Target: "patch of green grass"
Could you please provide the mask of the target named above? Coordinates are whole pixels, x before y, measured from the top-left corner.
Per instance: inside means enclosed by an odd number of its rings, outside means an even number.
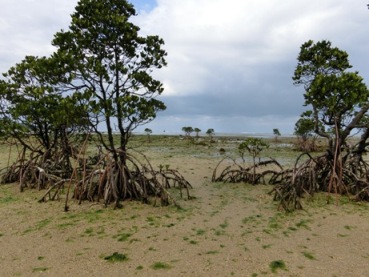
[[[172,266],[166,263],[162,262],[155,262],[152,266],[151,264],[151,268],[155,270],[162,269],[170,269]]]
[[[96,234],[101,235],[102,235],[106,232],[105,231],[104,227],[100,226],[96,232]]]
[[[74,226],[77,224],[74,222],[68,222],[60,224],[59,225],[58,223],[57,228],[62,229],[68,229],[66,228]]]
[[[37,268],[33,268],[32,271],[33,272],[44,272],[48,270],[50,268],[44,267],[35,267]]]
[[[125,241],[126,241],[133,235],[129,233],[122,233],[118,235],[118,241],[122,242]]]
[[[98,221],[102,218],[101,217],[100,215],[105,211],[101,209],[98,210],[93,211],[89,211],[83,214],[84,218],[90,223]]]
[[[266,244],[268,245],[263,245],[262,247],[263,249],[267,249],[271,248],[272,245],[270,244]]]
[[[146,221],[150,222],[154,222],[155,220],[153,217],[149,216],[146,218]]]
[[[310,260],[316,260],[315,256],[311,253],[306,251],[302,252],[303,255]]]
[[[47,226],[52,220],[48,218],[43,220],[42,220],[36,223],[34,227],[32,228],[28,228],[22,233],[24,234],[34,231],[38,231]]]
[[[253,216],[245,217],[242,221],[243,224],[248,224],[253,222],[254,223],[258,224],[260,223],[259,219],[263,216],[259,215],[251,215]]]
[[[198,229],[196,232],[197,235],[201,235],[205,234],[205,230],[201,229]]]
[[[198,242],[194,240],[190,240],[189,243],[194,245],[198,244]]]
[[[271,217],[269,219],[268,224],[268,228],[276,230],[280,229],[281,227],[280,223],[279,223],[281,220],[280,216],[276,215],[277,216]]]
[[[310,220],[305,220],[304,219],[300,220],[297,224],[296,222],[295,226],[300,228],[302,227],[308,230],[311,230],[309,226],[308,227],[308,222],[309,224]]]
[[[140,265],[136,267],[136,270],[142,270],[144,267],[141,265]]]
[[[219,226],[223,229],[227,228],[228,227],[228,223],[226,219],[224,222],[225,223],[220,224]]]
[[[45,259],[45,257],[41,256],[40,255],[37,259],[40,261]]]
[[[35,230],[40,230],[48,225],[51,221],[51,219],[49,218],[42,220],[37,223],[35,227]]]
[[[276,261],[272,261],[269,266],[272,272],[274,273],[278,272],[276,271],[280,269],[282,270],[286,270],[287,269],[284,261],[282,260],[274,260]]]
[[[220,251],[212,250],[214,251],[209,251],[205,253],[207,254],[218,254],[219,252]]]
[[[216,236],[220,236],[225,235],[225,231],[223,230],[215,230],[214,233]]]
[[[127,255],[116,252],[112,253],[114,254],[104,257],[105,261],[106,260],[113,263],[118,262],[123,262],[128,260],[128,256]]]
[[[83,232],[88,235],[92,235],[94,231],[93,232],[93,228],[89,227],[91,228],[88,228]]]
[[[8,203],[17,201],[18,199],[12,196],[5,196],[7,197],[0,198],[0,204],[8,204]]]

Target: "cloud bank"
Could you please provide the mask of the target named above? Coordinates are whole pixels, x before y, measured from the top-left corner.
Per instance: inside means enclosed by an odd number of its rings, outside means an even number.
[[[158,114],[157,119],[143,128],[150,127],[154,133],[171,132],[180,132],[183,126],[197,127],[205,131],[209,128],[214,128],[216,132],[255,132],[272,133],[273,128],[277,128],[284,134],[293,132],[294,124],[303,110],[303,88],[293,86],[291,77],[297,63],[296,59],[302,44],[311,38],[315,41],[325,39],[331,41],[333,45],[348,52],[351,63],[367,81],[369,70],[367,59],[367,52],[369,41],[369,12],[366,7],[367,1],[362,0],[354,1],[312,0],[308,2],[297,0],[195,0],[132,0],[139,15],[132,19],[140,28],[143,35],[153,34],[162,37],[166,44],[168,67],[152,73],[164,83],[165,90],[160,99],[166,103],[167,110]],[[0,16],[0,71],[4,72],[27,55],[48,55],[54,50],[50,43],[55,33],[61,29],[66,29],[77,1],[37,0],[24,0],[20,1],[0,0],[1,7]]]

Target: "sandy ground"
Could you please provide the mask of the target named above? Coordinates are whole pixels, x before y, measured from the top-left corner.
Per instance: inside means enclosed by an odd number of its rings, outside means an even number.
[[[369,205],[350,203],[341,197],[338,204],[325,205],[325,196],[320,196],[305,206],[305,210],[289,214],[279,211],[268,192],[271,186],[253,186],[245,184],[222,184],[210,182],[212,171],[218,160],[204,157],[183,156],[167,156],[165,162],[180,170],[194,187],[190,193],[196,198],[188,201],[178,200],[183,209],[172,207],[154,207],[135,202],[125,202],[123,209],[103,208],[102,203],[71,203],[71,210],[65,214],[63,200],[39,204],[37,201],[43,193],[39,191],[27,191],[20,193],[15,185],[3,185],[0,190],[0,276],[183,276],[369,276]],[[111,262],[108,258],[116,253],[125,259],[120,262]],[[150,153],[159,164],[159,153]]]

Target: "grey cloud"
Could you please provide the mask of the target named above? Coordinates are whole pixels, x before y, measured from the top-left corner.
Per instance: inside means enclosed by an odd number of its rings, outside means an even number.
[[[165,48],[168,52],[168,67],[154,72],[154,76],[163,82],[166,89],[160,99],[167,104],[168,109],[158,114],[157,119],[147,125],[154,130],[171,130],[179,132],[183,126],[189,125],[203,129],[212,128],[219,132],[272,132],[272,128],[279,128],[283,132],[292,132],[295,122],[303,110],[303,89],[292,85],[292,77],[301,44],[310,39],[317,41],[324,39],[331,40],[332,44],[349,53],[351,62],[364,78],[368,78],[369,64],[366,59],[369,34],[369,12],[364,2],[348,0],[311,0],[308,4],[304,1],[288,0],[283,1],[271,0],[202,0],[194,1],[172,0],[156,0],[156,7],[151,0],[147,6],[142,0],[131,0],[139,9],[139,16],[133,19],[134,23],[141,27],[142,34],[157,34],[165,40]],[[48,0],[32,0],[24,1],[0,0],[1,7],[0,14],[0,71],[4,72],[27,55],[48,55],[53,50],[50,44],[54,33],[63,28],[67,28],[77,0],[66,1]]]

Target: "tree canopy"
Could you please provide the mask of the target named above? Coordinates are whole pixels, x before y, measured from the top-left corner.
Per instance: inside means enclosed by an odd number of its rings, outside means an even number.
[[[47,161],[52,164],[56,169],[64,171],[66,174],[72,170],[69,157],[74,155],[71,143],[70,144],[71,136],[77,132],[80,133],[88,130],[87,113],[85,107],[78,104],[72,96],[64,95],[59,83],[64,77],[54,60],[52,58],[27,56],[24,60],[12,67],[7,72],[3,74],[4,78],[0,84],[0,90],[1,108],[0,112],[1,124],[1,135],[6,138],[10,138],[23,146],[23,151],[31,151],[34,157],[41,164]]]
[[[166,108],[163,102],[155,98],[163,92],[163,86],[161,82],[153,78],[151,74],[153,69],[162,67],[166,65],[165,57],[167,53],[162,48],[164,41],[157,36],[151,36],[143,37],[139,35],[139,27],[130,22],[130,18],[136,14],[133,5],[124,0],[112,0],[108,1],[94,0],[80,0],[72,17],[72,21],[68,31],[57,32],[52,44],[58,48],[55,56],[69,72],[72,77],[70,83],[65,83],[65,87],[79,97],[89,109],[89,123],[96,133],[100,135],[101,141],[105,148],[112,152],[117,160],[117,147],[125,151],[132,130],[154,119],[157,112]],[[100,129],[105,125],[108,133],[108,142],[103,141]],[[115,145],[113,134],[116,130],[120,136],[119,144]]]
[[[332,46],[329,41],[322,41],[315,43],[310,40],[302,45],[298,59],[298,63],[293,78],[295,85],[304,85],[305,91],[304,95],[305,101],[305,105],[311,107],[310,113],[314,124],[314,132],[320,136],[328,139],[330,146],[329,151],[334,152],[334,145],[338,138],[340,144],[342,144],[355,128],[365,128],[364,124],[365,115],[369,108],[369,101],[368,103],[369,92],[361,76],[356,72],[351,72],[347,71],[351,66],[348,59],[348,54],[344,51]]]
[[[367,140],[369,136],[369,122],[367,113],[369,108],[369,91],[362,78],[358,72],[350,71],[351,65],[348,58],[348,54],[344,51],[332,46],[330,42],[325,40],[315,43],[311,40],[302,45],[299,53],[297,66],[294,73],[293,80],[295,85],[303,85],[305,90],[304,94],[305,104],[309,109],[304,113],[296,124],[295,131],[306,138],[311,132],[311,128],[319,136],[328,140],[327,150],[323,155],[316,157],[308,156],[307,160],[299,164],[301,156],[297,159],[294,171],[284,172],[275,189],[275,199],[281,200],[281,205],[287,210],[302,207],[300,200],[305,192],[312,194],[317,191],[324,191],[331,193],[352,194],[356,199],[369,200],[368,163],[362,158],[368,145]],[[358,143],[347,140],[355,131],[361,131],[361,136]]]
[[[133,5],[124,0],[80,0],[71,16],[71,22],[68,30],[56,33],[52,42],[57,50],[49,57],[28,57],[4,74],[5,80],[0,81],[0,99],[1,103],[0,120],[2,127],[0,135],[15,137],[25,149],[14,165],[10,167],[5,179],[10,182],[19,180],[21,184],[26,179],[30,184],[42,183],[42,188],[51,183],[57,183],[50,188],[59,192],[64,183],[75,181],[74,197],[80,200],[87,199],[91,200],[103,198],[106,205],[115,201],[115,207],[120,207],[120,201],[129,198],[148,202],[150,196],[160,197],[162,204],[168,204],[174,201],[166,190],[172,184],[188,190],[190,184],[175,170],[155,171],[151,165],[143,165],[140,160],[127,152],[127,144],[134,129],[153,120],[158,112],[166,108],[163,102],[156,98],[163,92],[163,84],[152,76],[153,71],[166,65],[166,52],[163,48],[164,40],[155,35],[143,36],[139,34],[140,28],[131,22],[131,17],[136,15]],[[84,158],[77,154],[86,153],[86,138],[80,150],[76,150],[69,140],[69,136],[74,130],[78,131],[76,138],[84,130],[96,135],[99,152],[97,157]],[[68,166],[54,172],[50,172],[50,160],[54,168],[63,161]],[[76,160],[76,168],[72,168],[70,158],[72,154]],[[101,148],[101,144],[106,149],[104,154]],[[103,131],[107,130],[107,140]],[[25,150],[32,152],[26,155]],[[88,161],[94,162],[87,165]],[[155,176],[160,175],[160,180]]]

